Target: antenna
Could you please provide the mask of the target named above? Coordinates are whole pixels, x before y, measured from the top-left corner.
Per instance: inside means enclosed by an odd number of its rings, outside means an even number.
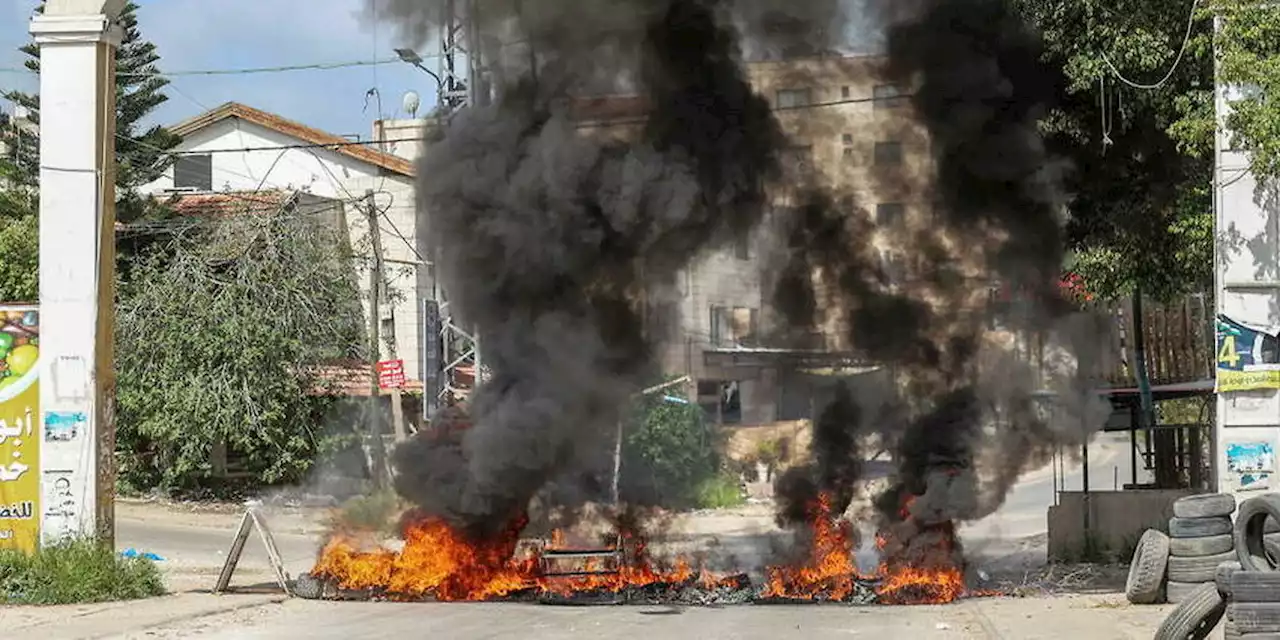
[[[420,107],[421,101],[419,94],[414,91],[409,91],[404,94],[402,101],[402,107],[409,115],[411,119],[416,118],[417,112]]]

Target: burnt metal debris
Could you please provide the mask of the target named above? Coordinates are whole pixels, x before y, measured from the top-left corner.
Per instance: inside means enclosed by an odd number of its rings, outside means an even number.
[[[762,588],[752,582],[748,574],[735,574],[707,584],[696,578],[676,583],[654,583],[649,585],[628,587],[615,591],[605,589],[559,593],[533,588],[490,599],[491,602],[533,603],[562,606],[638,605],[645,606],[799,605],[814,604],[871,605],[881,604],[876,589],[879,583],[873,579],[856,579],[854,591],[842,599],[772,597],[762,595]],[[429,597],[405,597],[378,589],[356,590],[342,589],[331,581],[302,573],[293,585],[293,593],[301,598],[337,601],[408,601],[429,602],[435,600]]]

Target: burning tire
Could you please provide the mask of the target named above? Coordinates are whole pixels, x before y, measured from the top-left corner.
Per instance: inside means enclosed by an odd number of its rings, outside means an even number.
[[[1199,586],[1178,605],[1161,624],[1155,635],[1155,640],[1201,640],[1207,637],[1223,617],[1228,607],[1213,584],[1204,584]]]
[[[1169,522],[1169,536],[1176,538],[1199,538],[1223,535],[1231,535],[1233,526],[1231,518],[1226,516],[1217,516],[1213,517],[1193,518],[1172,517]]]
[[[1232,619],[1238,632],[1246,638],[1253,638],[1255,634],[1280,634],[1280,602],[1250,602],[1248,603],[1235,603],[1229,606],[1232,612]],[[1277,597],[1273,593],[1272,597]]]
[[[1175,517],[1182,518],[1207,518],[1223,516],[1229,516],[1235,511],[1236,505],[1234,496],[1227,494],[1201,494],[1181,498],[1175,501],[1172,508]]]
[[[1276,569],[1280,559],[1271,557],[1267,550],[1265,532],[1271,521],[1280,522],[1280,494],[1272,493],[1248,499],[1240,505],[1239,516],[1234,527],[1234,542],[1237,556],[1243,568],[1247,571],[1272,571]]]
[[[1167,576],[1170,581],[1188,583],[1207,583],[1214,582],[1219,564],[1235,560],[1236,555],[1232,550],[1226,552],[1209,556],[1193,557],[1185,557],[1171,556],[1168,560]]]
[[[1127,578],[1125,590],[1126,599],[1132,604],[1154,604],[1160,600],[1162,586],[1164,582],[1169,554],[1169,539],[1164,533],[1150,528],[1141,537],[1136,547]]]
[[[303,573],[294,581],[291,591],[297,597],[307,599],[320,599],[322,595],[324,587],[324,583],[320,580],[312,576],[308,573]]]

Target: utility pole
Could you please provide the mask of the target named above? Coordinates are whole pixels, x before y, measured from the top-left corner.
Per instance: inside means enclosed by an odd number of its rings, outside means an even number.
[[[384,265],[377,209],[374,200],[374,191],[368,188],[365,197],[365,202],[372,256],[369,283],[369,362],[370,388],[367,406],[368,424],[372,455],[371,472],[376,487],[383,488],[389,474],[385,444],[382,438],[378,365],[381,351],[380,334],[380,297],[382,284],[384,280]]]

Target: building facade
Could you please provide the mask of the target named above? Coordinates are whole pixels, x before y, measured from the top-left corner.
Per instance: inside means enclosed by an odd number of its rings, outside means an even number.
[[[371,142],[339,137],[242,104],[228,103],[170,128],[184,139],[176,149],[177,159],[161,178],[139,190],[162,200],[181,195],[274,191],[302,192],[344,203],[350,243],[356,255],[366,257],[352,265],[368,315],[368,281],[372,255],[367,211],[371,203],[375,208],[387,278],[380,305],[381,359],[403,359],[409,386],[420,384],[420,304],[429,291],[420,289],[420,271],[424,271],[414,201],[414,168],[412,162],[384,151]]]

